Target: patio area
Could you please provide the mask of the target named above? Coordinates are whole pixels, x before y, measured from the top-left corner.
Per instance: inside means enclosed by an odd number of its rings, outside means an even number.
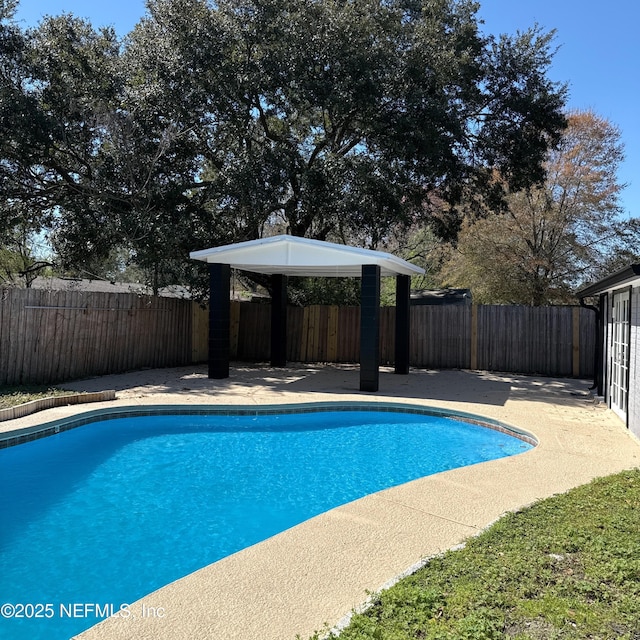
[[[130,618],[111,618],[79,636],[84,640],[152,638],[238,640],[293,640],[298,633],[303,640],[326,624],[331,628],[367,599],[367,592],[375,591],[430,556],[451,548],[484,529],[504,513],[587,482],[640,464],[640,446],[611,410],[592,401],[588,381],[494,374],[475,371],[411,371],[411,375],[398,375],[382,367],[380,393],[360,392],[358,366],[307,365],[278,368],[235,364],[231,379],[208,379],[206,366],[151,370],[95,378],[62,385],[78,391],[116,390],[116,401],[79,406],[61,407],[0,424],[0,432],[28,427],[89,410],[119,406],[155,404],[201,404],[250,405],[357,400],[425,405],[473,413],[496,419],[535,435],[540,445],[527,453],[426,477],[352,502],[316,517],[156,591],[132,606]],[[162,616],[144,614],[162,610]]]

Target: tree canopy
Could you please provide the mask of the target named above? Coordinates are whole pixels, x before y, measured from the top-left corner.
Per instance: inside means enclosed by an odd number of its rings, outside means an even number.
[[[629,247],[640,249],[639,220],[622,218],[618,198],[623,186],[617,181],[617,169],[624,156],[619,129],[591,111],[575,111],[568,115],[568,127],[558,146],[547,153],[546,178],[544,183],[507,195],[507,213],[489,213],[483,220],[466,222],[443,270],[443,279],[454,285],[471,287],[478,302],[538,305],[564,303],[574,300],[573,293],[579,285],[601,278],[616,265],[616,256],[621,255],[630,260]]]
[[[1,6],[0,128],[0,196],[7,228],[27,211],[36,224],[53,229],[53,242],[62,262],[80,268],[112,254],[114,247],[147,272],[155,285],[189,277],[188,250],[261,237],[270,227],[317,239],[348,240],[373,248],[388,241],[391,230],[424,223],[442,238],[456,237],[464,218],[460,203],[479,199],[499,207],[506,191],[530,187],[544,178],[543,160],[563,133],[565,88],[548,80],[553,35],[534,27],[516,35],[486,36],[479,29],[476,3],[465,0],[223,0],[149,0],[145,17],[121,43],[111,29],[99,29],[69,14],[45,19],[37,28],[23,32],[13,20],[13,7],[5,0]],[[490,178],[497,172],[503,177],[500,184]]]

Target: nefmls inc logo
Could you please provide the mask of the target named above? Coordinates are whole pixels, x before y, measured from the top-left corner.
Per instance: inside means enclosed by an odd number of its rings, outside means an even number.
[[[60,603],[59,608],[59,616],[62,618],[107,618],[115,615],[119,617],[127,618],[131,615],[130,604],[125,604],[115,605],[112,603],[106,603],[102,604],[96,603]]]

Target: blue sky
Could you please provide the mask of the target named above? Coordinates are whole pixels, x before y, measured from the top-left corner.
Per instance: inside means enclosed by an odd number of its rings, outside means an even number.
[[[536,22],[546,30],[556,29],[556,44],[559,48],[550,75],[553,80],[569,83],[570,96],[568,106],[572,109],[591,109],[620,128],[627,158],[618,173],[619,181],[628,185],[622,194],[621,203],[627,216],[640,216],[640,39],[638,32],[640,21],[640,0],[609,0],[605,2],[590,0],[482,0],[478,16],[484,20],[484,32],[496,34],[525,30]],[[120,36],[125,35],[145,12],[144,0],[111,0],[107,2],[80,0],[20,0],[17,15],[24,26],[35,26],[44,14],[57,15],[65,11],[89,19],[94,26],[112,25]]]

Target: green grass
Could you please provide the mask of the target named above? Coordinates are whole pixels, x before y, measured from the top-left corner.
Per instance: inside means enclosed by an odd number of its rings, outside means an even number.
[[[468,541],[463,549],[447,553],[430,561],[425,567],[376,597],[372,607],[363,614],[355,614],[350,624],[339,636],[341,640],[406,640],[583,639],[640,640],[640,471],[635,470],[608,477],[540,502],[520,512],[507,515],[481,535]]]
[[[54,396],[60,396],[69,395],[75,392],[39,385],[22,385],[18,386],[0,386],[0,409],[8,408],[34,400]]]

